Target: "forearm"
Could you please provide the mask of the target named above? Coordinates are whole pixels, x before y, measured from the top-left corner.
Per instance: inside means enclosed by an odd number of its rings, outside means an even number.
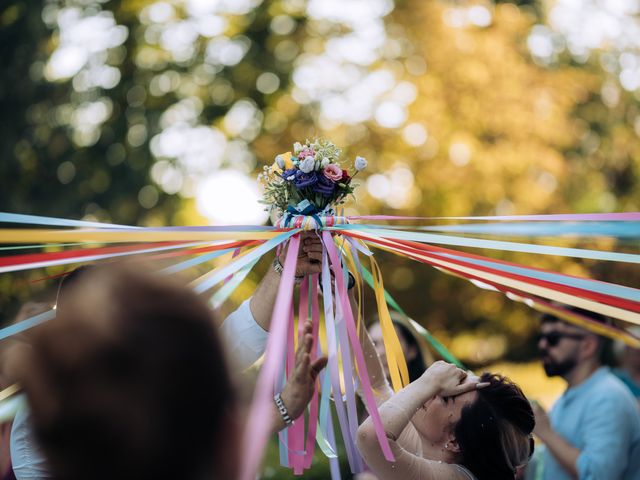
[[[357,444],[366,462],[379,474],[386,472],[384,478],[391,478],[388,474],[404,472],[410,466],[405,461],[413,459],[413,454],[406,458],[404,441],[401,441],[401,436],[409,424],[414,413],[428,400],[436,395],[436,389],[418,380],[395,394],[378,408],[383,428],[396,459],[396,463],[391,464],[386,461],[376,435],[376,431],[371,417],[367,418],[358,429]],[[401,456],[405,460],[399,461]]]
[[[270,326],[271,318],[277,295],[281,277],[271,266],[258,286],[250,302],[250,310],[257,324],[267,332]]]
[[[380,416],[386,433],[394,438],[398,438],[413,416],[426,402],[436,396],[438,391],[437,387],[426,382],[421,377],[393,395],[383,404],[379,408]]]
[[[566,441],[566,440],[553,430],[550,430],[543,433],[539,433],[540,438],[544,443],[551,453],[564,469],[573,477],[578,479],[577,460],[580,454],[580,450],[576,448]]]
[[[388,437],[392,440],[398,439],[411,420],[416,411],[437,394],[437,388],[419,379],[393,395],[379,407],[379,412],[384,430]],[[373,432],[373,423],[370,416],[360,427],[363,432]]]

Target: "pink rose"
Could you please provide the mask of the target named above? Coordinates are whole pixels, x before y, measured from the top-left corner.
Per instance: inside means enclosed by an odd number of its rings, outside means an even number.
[[[333,182],[337,182],[341,180],[343,176],[343,171],[338,165],[334,164],[329,164],[323,169],[323,173],[325,177],[333,181]]]
[[[301,152],[297,155],[299,160],[301,160],[307,157],[314,156],[315,156],[315,152],[313,149],[307,148],[303,148]]]

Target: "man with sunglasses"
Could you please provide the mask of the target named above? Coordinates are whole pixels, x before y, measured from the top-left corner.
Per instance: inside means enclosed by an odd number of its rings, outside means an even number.
[[[537,419],[534,432],[545,445],[542,477],[546,480],[584,479],[603,480],[640,480],[640,411],[629,390],[600,361],[606,339],[550,315],[542,317],[541,330],[537,344],[547,376],[561,376],[567,383],[567,389],[554,406],[548,416],[538,404],[532,406]],[[597,322],[606,322],[605,318],[593,313],[571,307],[566,308]]]

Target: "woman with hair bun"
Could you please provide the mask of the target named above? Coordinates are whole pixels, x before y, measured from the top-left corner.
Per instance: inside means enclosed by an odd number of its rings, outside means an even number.
[[[526,464],[533,451],[533,441],[531,434],[535,424],[534,415],[528,400],[518,386],[506,378],[499,375],[486,373],[478,377],[443,361],[435,362],[417,379],[396,393],[391,390],[370,338],[364,332],[362,340],[370,376],[374,390],[378,395],[378,404],[381,419],[396,462],[388,462],[383,455],[370,417],[359,426],[357,442],[361,453],[370,468],[380,479],[421,480],[449,479],[456,480],[514,480],[518,468]]]

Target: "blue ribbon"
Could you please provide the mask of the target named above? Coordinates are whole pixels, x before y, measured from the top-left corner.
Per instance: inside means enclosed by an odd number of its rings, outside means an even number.
[[[560,236],[573,237],[612,237],[626,239],[635,239],[640,238],[640,222],[631,221],[625,222],[610,221],[604,222],[594,221],[590,222],[565,222],[559,223],[543,222],[499,223],[452,225],[424,226],[407,226],[385,225],[386,229],[415,230],[445,232],[460,234],[479,234],[484,235],[530,237],[556,237]],[[359,225],[363,227],[380,228],[380,226]]]
[[[22,321],[4,328],[0,329],[0,341],[11,336],[17,334],[55,318],[55,310],[51,309]]]
[[[76,227],[118,228],[119,229],[138,229],[139,227],[105,223],[74,220],[63,219],[50,217],[29,215],[17,214],[6,212],[0,212],[0,223],[12,223],[53,226]]]
[[[384,228],[368,229],[367,232],[377,236],[392,240],[396,239],[413,241],[430,244],[442,244],[463,247],[480,248],[527,253],[611,261],[640,264],[640,255],[616,252],[610,252],[594,250],[551,246],[492,240],[417,232],[401,231]],[[326,229],[334,231],[357,229],[361,225],[340,225]]]
[[[289,227],[289,224],[295,216],[311,216],[316,222],[318,229],[322,229],[323,224],[320,218],[319,214],[327,215],[331,210],[326,208],[322,211],[314,204],[307,199],[304,199],[295,206],[289,205],[285,214],[284,223],[284,227]]]

